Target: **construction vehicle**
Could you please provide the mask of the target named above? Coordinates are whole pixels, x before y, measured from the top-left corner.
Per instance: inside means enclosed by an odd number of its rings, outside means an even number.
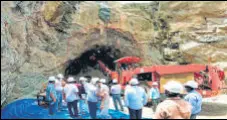
[[[138,64],[141,60],[140,58],[132,56],[127,56],[114,61],[116,67],[115,71],[110,70],[102,61],[98,60],[98,63],[101,69],[105,74],[109,76],[110,80],[117,79],[119,84],[121,84],[123,89],[128,81],[130,81],[131,78],[136,77],[140,81],[140,85],[144,87],[147,92],[148,92],[150,87],[151,87],[153,82],[158,82],[159,84],[160,93],[163,94],[164,92],[163,85],[169,81],[169,80],[173,80],[178,81],[183,84],[190,80],[194,80],[198,83],[199,87],[197,90],[203,97],[209,97],[214,96],[220,93],[222,86],[224,78],[224,71],[219,68],[215,66],[207,65],[196,64],[180,65],[157,65],[151,66],[137,67],[136,64]]]

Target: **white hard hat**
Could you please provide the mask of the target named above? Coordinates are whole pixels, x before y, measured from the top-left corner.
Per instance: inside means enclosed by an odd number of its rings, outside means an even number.
[[[189,81],[188,82],[184,84],[184,86],[188,86],[195,89],[196,88],[198,88],[198,83],[193,80]]]
[[[106,83],[106,79],[100,79],[101,84],[102,83]]]
[[[65,77],[61,74],[59,74],[58,73],[57,78],[62,79]]]
[[[76,80],[72,77],[70,77],[66,80],[69,82],[74,82]]]
[[[138,80],[136,78],[132,78],[129,83],[132,85],[136,85],[139,84]]]
[[[56,80],[57,79],[53,76],[50,76],[48,79],[49,82],[52,82]]]
[[[182,84],[176,81],[169,81],[168,83],[164,85],[164,89],[170,91],[168,92],[177,93],[182,93],[184,89]]]
[[[116,83],[118,82],[117,79],[112,79],[114,80],[111,82]]]
[[[79,80],[80,81],[86,81],[88,79],[84,77],[80,77]]]
[[[153,82],[152,85],[154,86],[158,86],[158,83],[157,82]]]
[[[100,79],[97,77],[95,77],[91,79],[91,84],[96,84],[96,82]]]

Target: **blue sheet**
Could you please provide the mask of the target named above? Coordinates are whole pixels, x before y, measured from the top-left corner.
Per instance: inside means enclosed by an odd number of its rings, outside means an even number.
[[[56,114],[52,116],[48,116],[48,109],[38,106],[36,99],[22,99],[11,103],[4,107],[1,111],[1,119],[29,119],[27,118],[32,119],[72,119],[69,115],[68,111],[66,107],[61,111]],[[123,113],[119,111],[111,110],[110,108],[109,113],[111,115],[112,119],[129,119],[129,115]],[[88,112],[80,116],[84,119],[90,119]],[[96,113],[99,114],[99,113],[100,112]]]

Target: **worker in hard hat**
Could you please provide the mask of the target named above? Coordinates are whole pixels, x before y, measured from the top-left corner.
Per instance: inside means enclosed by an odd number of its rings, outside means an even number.
[[[196,119],[196,117],[201,111],[202,101],[202,97],[195,89],[199,88],[198,87],[198,83],[193,80],[192,80],[190,81],[189,81],[184,85],[187,92],[187,95],[185,96],[185,100],[189,102],[191,104],[192,108],[190,119]]]
[[[125,104],[128,108],[129,109],[130,119],[141,119],[142,117],[142,110],[143,106],[147,103],[147,98],[145,90],[141,87],[138,86],[139,83],[137,79],[136,78],[132,78],[129,83],[130,83],[131,86],[129,90],[125,90],[127,91],[125,94]]]
[[[125,111],[124,110],[121,99],[121,86],[122,85],[118,84],[117,79],[113,79],[113,85],[111,87],[111,92],[113,100],[114,106],[115,106],[115,110],[119,111],[118,110],[118,103],[120,105],[121,109],[121,111]]]
[[[150,89],[149,100],[150,101],[152,102],[153,110],[155,113],[157,105],[160,103],[160,93],[158,87],[158,83],[157,82],[153,82],[152,84],[152,88]]]
[[[81,114],[85,114],[85,113],[87,110],[87,106],[85,100],[86,100],[86,96],[85,85],[87,81],[87,78],[83,77],[81,77],[79,78],[80,86],[78,87],[79,91],[79,98],[80,96],[79,105],[79,109]]]
[[[98,89],[98,95],[101,99],[101,103],[100,108],[101,112],[100,110],[100,116],[98,117],[107,119],[111,118],[111,117],[108,112],[109,108],[109,103],[110,99],[109,92],[109,88],[106,84],[105,86],[106,80],[104,79],[99,79],[101,80],[97,81]]]
[[[180,98],[180,94],[183,93],[184,88],[182,84],[178,82],[174,81],[169,81],[168,83],[164,85],[165,93],[165,94],[167,97],[167,99],[160,103],[157,107],[155,114],[153,118],[156,119],[189,119],[191,114],[191,107],[190,103],[189,103],[183,99]]]
[[[65,97],[64,96],[66,103],[67,101],[67,105],[69,113],[72,118],[76,118],[80,117],[78,115],[78,109],[77,105],[79,98],[78,92],[79,92],[78,88],[75,85],[76,80],[72,77],[69,77],[67,80],[67,84],[65,86],[63,90],[63,93]],[[73,108],[73,112],[72,110]]]
[[[90,80],[92,81],[85,86],[85,87],[87,95],[87,99],[88,105],[90,116],[92,119],[96,119],[97,105],[98,99],[97,95],[98,95],[97,87],[95,86],[97,81],[100,79],[96,77],[94,77]]]
[[[50,76],[48,80],[49,81],[46,89],[46,100],[49,104],[49,115],[52,115],[56,113],[57,109],[57,95],[55,87],[55,83],[56,79],[54,76]]]
[[[64,78],[65,77],[61,74],[59,74],[58,73],[57,78],[55,82],[55,88],[57,92],[57,96],[58,102],[57,107],[58,105],[58,111],[60,111],[62,107],[62,99],[63,101],[62,96],[62,91],[63,93],[62,89],[63,91],[62,82]]]

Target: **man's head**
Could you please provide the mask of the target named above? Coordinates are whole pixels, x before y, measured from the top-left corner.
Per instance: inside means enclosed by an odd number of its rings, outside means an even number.
[[[50,76],[48,79],[49,83],[55,83],[56,78],[54,76]]]
[[[131,86],[137,86],[139,83],[137,78],[132,78],[129,83]]]
[[[99,81],[99,78],[98,77],[94,77],[92,78],[90,83],[94,85]]]
[[[158,83],[157,82],[153,82],[152,85],[152,87],[157,88],[158,87]]]
[[[68,77],[67,82],[68,83],[75,83],[77,81],[72,77]]]
[[[62,74],[58,74],[57,77],[58,80],[63,80],[64,78],[64,76]]]
[[[183,85],[180,83],[176,81],[169,81],[168,83],[164,85],[165,93],[167,97],[176,97],[180,95],[182,92],[183,94]]]
[[[198,88],[198,83],[193,80],[186,82],[184,85],[186,91],[189,92],[190,92],[195,89]]]
[[[83,83],[87,82],[87,78],[83,77],[80,77],[79,80],[82,84]]]
[[[117,82],[117,79],[113,79],[112,83],[115,84],[117,84],[118,80]]]

